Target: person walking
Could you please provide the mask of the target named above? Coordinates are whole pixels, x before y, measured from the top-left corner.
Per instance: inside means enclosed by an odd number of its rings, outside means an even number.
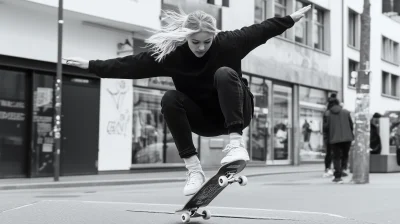
[[[325,143],[330,149],[332,153],[333,162],[334,166],[334,177],[333,182],[338,183],[343,183],[342,177],[345,169],[347,169],[347,166],[351,144],[354,139],[353,126],[353,122],[349,111],[341,107],[338,99],[334,98],[336,99],[332,99],[332,106],[326,113],[326,118],[324,124],[323,132]]]
[[[207,137],[229,134],[230,141],[223,150],[226,154],[221,161],[221,165],[237,160],[249,161],[249,155],[242,137],[242,131],[249,125],[254,113],[254,100],[246,79],[242,78],[241,61],[247,54],[273,37],[281,34],[290,28],[310,10],[311,4],[287,16],[271,18],[262,22],[231,31],[219,31],[216,26],[216,19],[203,11],[196,11],[188,14],[165,11],[165,21],[169,23],[164,26],[157,32],[144,41],[149,45],[149,51],[120,58],[104,60],[88,60],[77,57],[66,58],[67,65],[80,67],[102,78],[139,79],[163,76],[172,78],[176,89],[166,91],[161,100],[161,111],[175,141],[180,157],[184,160],[187,170],[187,181],[183,191],[184,195],[191,195],[198,191],[206,179],[199,160],[192,139],[192,132]]]

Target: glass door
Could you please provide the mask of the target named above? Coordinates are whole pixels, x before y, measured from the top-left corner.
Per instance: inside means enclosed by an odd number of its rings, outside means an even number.
[[[266,163],[271,164],[290,164],[291,158],[291,143],[292,137],[291,133],[292,123],[292,89],[291,87],[274,84],[273,87],[273,121],[272,126],[273,130],[273,136],[272,141],[273,149],[271,155],[271,159]]]
[[[252,92],[254,96],[254,117],[251,122],[250,126],[251,130],[250,132],[251,137],[250,148],[249,152],[251,160],[255,162],[259,161],[265,163],[267,159],[271,157],[271,141],[270,137],[271,129],[270,131],[271,115],[271,98],[272,86],[270,81],[262,79],[263,78],[252,77],[250,87]]]

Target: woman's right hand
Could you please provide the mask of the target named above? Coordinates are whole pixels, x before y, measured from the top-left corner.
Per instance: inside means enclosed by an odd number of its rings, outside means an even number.
[[[84,69],[88,69],[89,65],[89,60],[83,59],[84,58],[75,57],[72,57],[68,58],[64,58],[65,61],[66,59],[66,64],[69,65],[78,67]]]

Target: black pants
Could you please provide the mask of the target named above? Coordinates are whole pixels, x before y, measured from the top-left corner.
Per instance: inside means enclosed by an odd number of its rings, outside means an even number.
[[[333,154],[333,162],[335,171],[334,174],[335,178],[341,178],[343,170],[347,169],[350,148],[351,146],[351,142],[344,142],[340,143],[332,144],[329,146],[331,147],[331,151]]]
[[[325,161],[325,170],[329,169],[331,168],[332,158],[332,152],[331,147],[328,143],[326,150]]]
[[[192,132],[202,136],[210,137],[217,136],[229,133],[230,127],[240,125],[242,129],[248,126],[251,120],[253,113],[253,97],[248,87],[243,82],[234,70],[226,67],[222,67],[216,71],[214,78],[214,85],[218,94],[215,99],[211,99],[210,102],[219,102],[217,106],[201,106],[181,92],[174,90],[170,90],[165,93],[161,101],[162,113],[173,137],[181,158],[187,158],[197,154],[192,138]]]

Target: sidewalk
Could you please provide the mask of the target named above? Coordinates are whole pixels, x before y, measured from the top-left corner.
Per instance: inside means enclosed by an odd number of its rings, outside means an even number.
[[[0,190],[34,189],[53,188],[78,187],[99,186],[143,184],[154,183],[181,182],[186,181],[185,171],[173,171],[169,172],[138,173],[120,174],[105,174],[93,175],[71,176],[61,176],[56,183],[52,177],[40,178],[29,178],[7,179],[0,179]],[[248,166],[241,174],[250,177],[267,175],[293,173],[316,172],[322,172],[323,168],[323,164],[304,164],[300,166],[276,166],[256,167]],[[213,176],[216,172],[218,168],[215,168],[205,171],[207,177]]]

